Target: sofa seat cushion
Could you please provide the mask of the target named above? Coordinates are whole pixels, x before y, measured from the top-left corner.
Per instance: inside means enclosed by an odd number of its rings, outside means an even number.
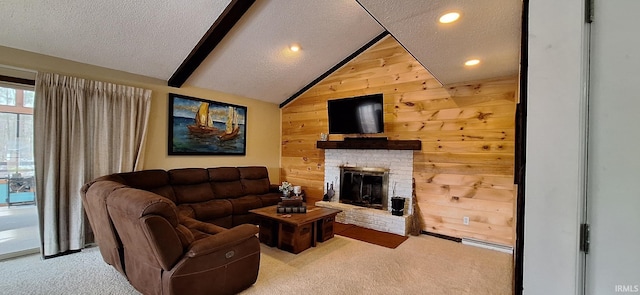
[[[178,205],[178,211],[182,214],[200,221],[205,221],[214,220],[223,217],[231,215],[233,211],[232,205],[230,201],[226,200],[210,200],[205,202],[195,203],[190,203],[182,204]],[[188,212],[192,212],[192,214],[184,214]]]
[[[193,240],[197,240],[211,236],[227,230],[227,229],[210,223],[204,222],[185,216],[180,215],[179,217],[180,225],[187,229],[188,229],[189,233],[193,236]]]
[[[233,199],[229,199],[233,207],[233,215],[238,214],[247,214],[249,210],[250,210],[262,207],[262,203],[261,199],[257,196],[246,196],[242,197]]]
[[[234,226],[233,222],[233,218],[232,214],[227,216],[215,219],[209,220],[204,220],[204,222],[210,223],[227,229],[231,228]]]
[[[233,215],[233,226],[238,226],[244,224],[251,224],[258,225],[259,223],[259,219],[257,215],[250,213],[248,214],[237,214]]]
[[[258,195],[262,202],[264,208],[265,207],[275,205],[276,205],[281,201],[282,193],[268,193],[266,194]]]

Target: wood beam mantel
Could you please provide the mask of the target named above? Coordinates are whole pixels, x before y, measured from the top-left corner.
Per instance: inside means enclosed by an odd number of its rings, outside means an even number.
[[[184,83],[213,50],[240,19],[256,0],[232,0],[219,17],[205,34],[187,57],[168,81],[168,85],[174,87],[181,87]]]
[[[364,138],[366,139],[349,139],[342,141],[317,141],[316,146],[320,149],[371,149],[394,150],[421,150],[422,145],[420,140],[383,140]]]

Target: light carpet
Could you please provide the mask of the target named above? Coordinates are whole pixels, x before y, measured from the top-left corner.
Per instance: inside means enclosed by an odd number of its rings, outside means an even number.
[[[297,255],[261,244],[261,262],[257,283],[240,294],[445,294],[512,294],[512,255],[466,245],[429,236],[422,235],[411,237],[395,249],[391,249],[341,236],[337,236]],[[45,260],[41,260],[37,254],[0,262],[0,294],[138,294],[114,268],[104,263],[97,248],[93,247],[74,254]]]

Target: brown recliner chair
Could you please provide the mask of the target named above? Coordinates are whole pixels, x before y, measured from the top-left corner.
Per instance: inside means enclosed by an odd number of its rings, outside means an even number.
[[[95,241],[98,246],[104,261],[115,268],[121,273],[126,276],[125,266],[123,260],[123,248],[119,237],[113,226],[108,214],[106,200],[112,192],[118,189],[131,186],[149,191],[168,198],[174,200],[173,191],[169,185],[169,179],[166,171],[156,169],[151,170],[114,174],[100,177],[84,185],[81,190],[82,201],[90,224],[93,231]]]
[[[257,280],[260,258],[260,246],[256,234],[258,230],[254,225],[244,224],[231,229],[227,229],[178,215],[176,206],[172,201],[152,193],[132,188],[121,188],[114,191],[107,199],[107,208],[110,217],[123,245],[127,278],[136,289],[144,294],[235,294],[251,286]]]

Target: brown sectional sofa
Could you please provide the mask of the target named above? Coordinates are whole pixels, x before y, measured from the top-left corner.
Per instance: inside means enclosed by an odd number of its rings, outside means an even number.
[[[271,185],[266,167],[251,166],[247,167],[190,168],[167,170],[149,170],[114,174],[101,177],[85,185],[81,191],[86,212],[104,260],[126,276],[134,287],[145,294],[233,294],[250,286],[256,281],[259,264],[259,243],[256,237],[256,218],[248,210],[277,204],[281,196],[276,185]]]

